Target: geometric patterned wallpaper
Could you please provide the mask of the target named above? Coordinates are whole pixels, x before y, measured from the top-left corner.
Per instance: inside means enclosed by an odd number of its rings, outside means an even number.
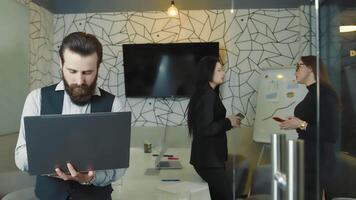
[[[52,62],[53,36],[53,14],[34,3],[29,3],[30,15],[30,36],[29,34],[30,42],[30,67],[29,71],[30,75],[30,88],[33,89],[48,85],[53,82],[51,74],[50,74]]]
[[[146,98],[126,98],[124,86],[122,44],[135,43],[205,42],[210,41],[219,42],[220,55],[226,70],[225,82],[220,88],[224,104],[228,110],[228,114],[240,112],[246,115],[243,126],[253,126],[256,107],[256,99],[260,76],[262,69],[290,67],[296,63],[301,55],[313,53],[310,49],[314,46],[315,42],[309,36],[315,37],[311,28],[308,8],[303,6],[295,9],[241,9],[231,14],[229,10],[206,10],[180,11],[178,18],[169,18],[165,12],[158,11],[148,12],[92,13],[54,15],[42,8],[31,4],[31,42],[31,56],[30,73],[32,89],[60,81],[60,71],[58,53],[59,46],[64,36],[75,31],[84,31],[96,35],[102,43],[104,49],[103,62],[99,72],[98,85],[118,96],[122,101],[126,110],[132,111],[132,126],[176,126],[187,125],[184,114],[189,100],[184,98],[172,99]]]

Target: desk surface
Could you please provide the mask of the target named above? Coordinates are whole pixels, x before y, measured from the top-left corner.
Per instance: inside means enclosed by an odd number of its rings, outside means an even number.
[[[157,187],[167,184],[171,184],[173,183],[162,182],[161,179],[178,179],[182,181],[187,181],[197,183],[205,184],[189,163],[190,153],[190,149],[186,148],[169,148],[166,153],[171,154],[178,158],[182,165],[184,169],[168,169],[160,170],[159,175],[145,175],[146,169],[154,167],[155,157],[150,154],[144,153],[142,148],[131,148],[130,153],[130,165],[122,179],[117,181],[112,184],[114,191],[112,195],[112,199],[129,200],[136,199],[138,200],[143,199],[147,200],[151,199],[154,200],[158,199],[158,192]]]

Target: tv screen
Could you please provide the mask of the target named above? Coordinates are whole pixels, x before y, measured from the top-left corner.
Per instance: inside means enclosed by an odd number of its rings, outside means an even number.
[[[219,42],[205,42],[203,43],[180,43],[158,44],[123,44],[124,75],[125,79],[125,87],[126,97],[160,97],[164,98],[171,97],[190,97],[194,91],[195,77],[197,70],[198,61],[205,56],[219,56]]]

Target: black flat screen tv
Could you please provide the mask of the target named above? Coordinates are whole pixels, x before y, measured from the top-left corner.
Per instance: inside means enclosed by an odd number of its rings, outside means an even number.
[[[190,97],[194,91],[195,78],[197,71],[197,65],[199,60],[205,56],[219,56],[219,42],[204,42],[202,43],[180,43],[158,44],[123,44],[123,57],[125,88],[126,97],[131,97],[136,98],[140,97],[159,98],[186,97]]]

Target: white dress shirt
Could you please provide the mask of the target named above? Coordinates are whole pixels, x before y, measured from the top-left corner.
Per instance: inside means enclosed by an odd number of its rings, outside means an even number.
[[[40,115],[41,105],[41,87],[32,91],[27,97],[24,106],[21,118],[21,122],[17,144],[15,150],[15,162],[18,168],[23,171],[28,171],[28,164],[26,143],[25,139],[24,116],[36,116]],[[104,186],[108,185],[112,182],[117,180],[123,176],[127,168],[121,168],[123,169],[118,169],[100,170],[96,171],[95,178],[93,185],[98,186]],[[66,92],[64,92],[63,107],[62,114],[74,114],[91,113],[91,105],[87,104],[82,106],[79,106],[73,103],[70,98]],[[112,107],[112,112],[119,112],[122,108],[122,106],[118,98],[119,97],[115,97]],[[57,86],[55,90],[57,91],[64,90],[64,84],[62,80]],[[98,87],[96,87],[93,95],[101,95],[100,91]]]

